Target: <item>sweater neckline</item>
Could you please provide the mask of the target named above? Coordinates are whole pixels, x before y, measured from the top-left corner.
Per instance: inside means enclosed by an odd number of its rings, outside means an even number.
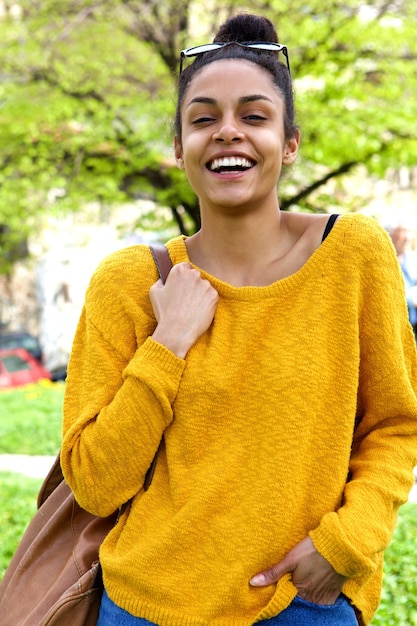
[[[329,258],[329,253],[341,239],[350,221],[348,215],[342,215],[334,225],[329,234],[303,265],[299,270],[266,286],[245,286],[237,287],[223,281],[190,262],[185,242],[187,237],[183,235],[169,241],[167,245],[174,264],[183,262],[187,262],[200,271],[203,278],[208,279],[222,297],[244,300],[273,297],[279,293],[288,292],[300,286],[312,276],[317,274],[317,272]]]

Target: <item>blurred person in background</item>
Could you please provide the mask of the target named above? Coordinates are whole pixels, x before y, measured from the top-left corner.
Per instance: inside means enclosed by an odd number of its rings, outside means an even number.
[[[394,226],[388,226],[387,229],[394,245],[404,278],[407,303],[410,323],[413,327],[415,335],[417,334],[417,254],[413,247],[416,234],[414,229],[404,223],[399,223]]]

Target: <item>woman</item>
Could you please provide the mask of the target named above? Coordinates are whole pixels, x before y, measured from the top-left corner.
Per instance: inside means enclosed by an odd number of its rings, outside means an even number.
[[[280,212],[277,191],[281,168],[296,161],[300,134],[295,126],[289,66],[279,61],[276,31],[266,18],[238,14],[221,28],[214,42],[229,44],[196,48],[182,53],[182,62],[190,62],[180,75],[175,154],[200,200],[202,227],[193,237],[172,239],[167,245],[174,264],[165,286],[159,280],[148,247],[136,246],[114,253],[101,264],[91,282],[75,339],[69,370],[64,415],[63,471],[80,504],[96,515],[106,516],[126,502],[131,503],[100,549],[105,589],[98,626],[114,624],[177,626],[248,626],[255,624],[368,625],[379,601],[383,552],[391,537],[399,505],[406,501],[413,479],[417,443],[416,354],[412,331],[408,322],[400,271],[388,234],[367,217],[348,215],[340,217],[329,232],[328,216]],[[144,477],[162,438],[152,488],[142,491]],[[245,42],[273,42],[253,47]]]

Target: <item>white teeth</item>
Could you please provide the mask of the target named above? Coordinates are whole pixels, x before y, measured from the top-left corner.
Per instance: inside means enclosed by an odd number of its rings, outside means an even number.
[[[236,156],[226,157],[214,159],[210,164],[210,170],[216,170],[222,167],[237,167],[237,166],[241,167],[248,168],[252,167],[253,163],[247,159],[242,157]]]

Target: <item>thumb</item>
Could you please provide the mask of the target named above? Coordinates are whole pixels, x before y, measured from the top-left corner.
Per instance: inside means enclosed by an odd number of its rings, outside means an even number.
[[[270,585],[275,583],[284,575],[291,572],[295,570],[295,565],[291,563],[287,557],[284,557],[280,562],[274,565],[270,568],[259,573],[252,577],[249,582],[251,586],[261,587]]]

